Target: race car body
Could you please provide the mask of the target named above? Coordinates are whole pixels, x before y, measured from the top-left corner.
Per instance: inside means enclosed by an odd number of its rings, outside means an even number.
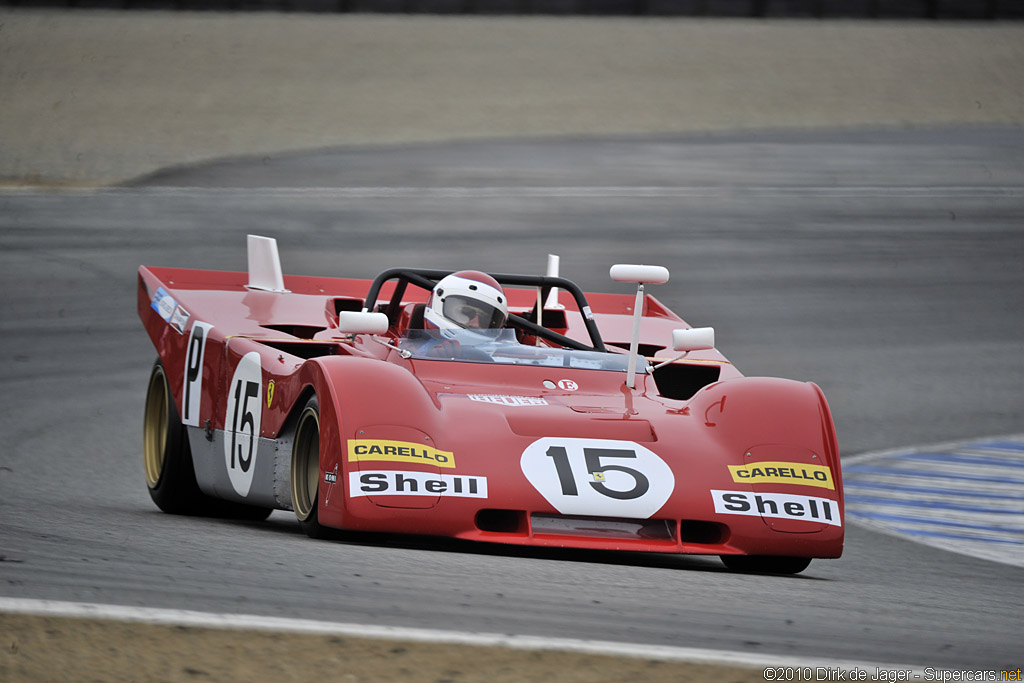
[[[140,267],[138,313],[158,353],[147,395],[144,436],[147,485],[156,503],[167,512],[264,518],[272,509],[293,510],[308,534],[321,537],[334,529],[437,535],[508,544],[719,555],[736,569],[789,573],[803,570],[812,558],[839,558],[843,544],[843,493],[836,439],[828,404],[817,385],[781,379],[744,377],[710,343],[710,330],[696,330],[643,290],[647,269],[620,269],[618,280],[637,284],[637,293],[585,294],[573,282],[556,277],[490,273],[507,294],[508,325],[496,330],[439,331],[423,323],[423,308],[444,271],[396,267],[371,280],[280,276],[275,244],[256,242],[248,273]]]

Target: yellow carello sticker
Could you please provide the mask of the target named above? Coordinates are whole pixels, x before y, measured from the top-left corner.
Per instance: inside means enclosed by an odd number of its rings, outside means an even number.
[[[739,466],[730,465],[729,468],[733,481],[751,483],[777,483],[818,487],[835,490],[831,469],[827,466],[775,461],[765,461]]]
[[[348,444],[348,458],[349,462],[368,461],[383,461],[406,462],[435,465],[444,468],[455,468],[454,453],[436,449],[422,444],[400,441],[369,439],[349,439]]]

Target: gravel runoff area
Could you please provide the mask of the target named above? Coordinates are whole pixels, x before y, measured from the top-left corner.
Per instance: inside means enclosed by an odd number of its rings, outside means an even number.
[[[878,126],[1024,125],[1024,25],[675,19],[361,16],[13,10],[0,10],[0,186],[86,187],[113,184],[166,167],[228,156],[262,156],[303,149],[464,139]],[[551,652],[525,653],[495,649],[132,624],[110,621],[0,614],[0,678],[7,680],[380,680],[763,681],[760,670]]]
[[[0,614],[0,679],[12,683],[23,681],[232,681],[244,682],[335,681],[342,683],[392,682],[509,683],[556,681],[560,683],[625,683],[633,680],[645,683],[735,683],[764,681],[763,671],[740,667],[547,650],[521,650],[492,647],[359,638],[346,636],[245,631],[100,620]]]
[[[530,136],[653,134],[792,128],[981,124],[1024,125],[1024,23],[970,23],[709,19],[256,14],[20,10],[0,9],[0,185],[87,186],[113,184],[166,167],[218,158],[340,146]]]

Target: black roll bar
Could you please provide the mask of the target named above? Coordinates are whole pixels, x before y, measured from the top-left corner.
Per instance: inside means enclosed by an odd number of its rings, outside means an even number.
[[[590,313],[589,305],[583,292],[576,283],[560,277],[514,274],[501,274],[489,273],[499,284],[541,288],[541,301],[546,300],[552,288],[563,289],[572,295],[582,316],[593,346],[588,348],[580,342],[538,325],[517,315],[510,315],[510,319],[523,328],[536,333],[542,329],[545,336],[549,336],[566,345],[583,350],[607,351],[593,317]],[[456,271],[399,267],[385,270],[374,279],[367,294],[365,308],[372,311],[384,283],[394,279],[399,281],[385,311],[392,324],[396,323],[400,310],[400,304],[409,283],[431,292],[439,280]]]

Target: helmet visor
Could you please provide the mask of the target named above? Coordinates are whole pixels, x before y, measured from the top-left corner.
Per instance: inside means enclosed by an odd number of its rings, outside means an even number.
[[[499,309],[479,300],[459,295],[450,295],[444,299],[442,309],[444,317],[465,328],[476,329],[491,329],[503,327],[505,321],[505,314]]]

